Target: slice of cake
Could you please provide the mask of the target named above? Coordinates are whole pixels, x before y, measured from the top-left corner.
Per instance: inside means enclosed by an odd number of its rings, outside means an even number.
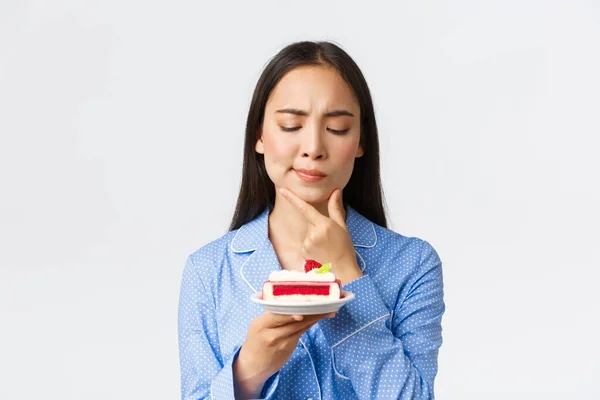
[[[285,270],[275,271],[271,273],[268,280],[264,282],[262,290],[262,299],[269,301],[292,302],[314,302],[341,299],[341,283],[330,270],[331,263],[321,265],[313,260],[307,260],[304,266],[304,272],[298,271]]]

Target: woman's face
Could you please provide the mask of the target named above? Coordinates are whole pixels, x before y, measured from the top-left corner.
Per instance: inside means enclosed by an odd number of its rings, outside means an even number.
[[[281,187],[287,188],[304,200],[314,205],[326,202],[335,188],[343,189],[349,181],[353,170],[355,158],[363,156],[363,150],[360,145],[360,108],[349,85],[345,82],[334,68],[325,66],[302,66],[289,71],[274,88],[266,105],[263,126],[254,150],[264,155],[266,169],[277,190]]]

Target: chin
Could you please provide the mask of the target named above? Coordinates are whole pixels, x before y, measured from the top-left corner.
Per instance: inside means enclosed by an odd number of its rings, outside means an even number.
[[[298,197],[307,202],[313,205],[322,203],[328,201],[329,196],[333,190],[328,188],[314,188],[298,187],[296,188],[290,188]]]

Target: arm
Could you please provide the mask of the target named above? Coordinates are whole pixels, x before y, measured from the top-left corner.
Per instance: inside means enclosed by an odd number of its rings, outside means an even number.
[[[239,347],[234,353],[230,360],[224,360],[220,348],[215,317],[215,308],[213,300],[201,280],[197,272],[192,259],[188,259],[183,273],[180,294],[178,321],[179,350],[181,374],[181,400],[218,399],[234,399],[234,391],[233,365],[239,353]],[[273,394],[277,379],[268,380],[264,390],[268,399]]]
[[[442,343],[441,330],[441,320],[444,310],[441,262],[436,252],[427,242],[423,242],[419,268],[403,304],[396,305],[391,322],[389,313],[370,276],[366,275],[344,286],[344,289],[356,293],[356,299],[341,308],[336,319],[323,321],[320,325],[332,349],[333,365],[337,378],[350,380],[357,395],[361,399],[384,398],[415,399],[434,399],[433,385],[437,369],[437,354]]]

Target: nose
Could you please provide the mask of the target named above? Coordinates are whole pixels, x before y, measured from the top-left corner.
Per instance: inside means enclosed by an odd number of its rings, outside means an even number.
[[[302,142],[302,156],[307,157],[313,159],[321,159],[326,158],[326,147],[324,141],[323,133],[317,123],[303,131],[304,135]]]

